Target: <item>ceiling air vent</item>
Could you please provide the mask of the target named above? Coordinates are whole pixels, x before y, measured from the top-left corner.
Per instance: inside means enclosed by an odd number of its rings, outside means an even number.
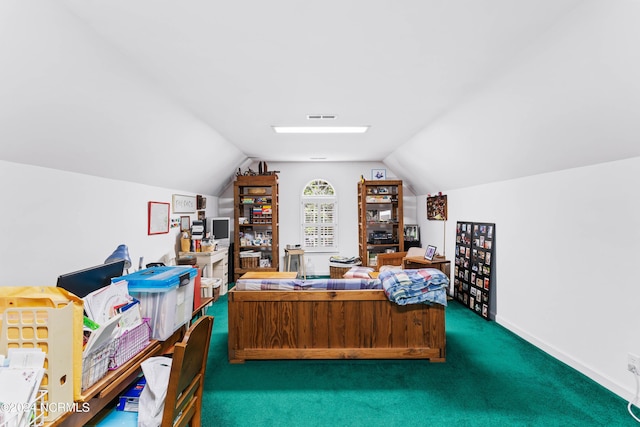
[[[310,120],[334,120],[338,117],[335,115],[327,115],[314,114],[310,115],[307,115],[307,119]]]

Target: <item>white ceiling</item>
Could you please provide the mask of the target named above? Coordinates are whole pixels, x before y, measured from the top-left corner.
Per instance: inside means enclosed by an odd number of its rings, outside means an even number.
[[[553,54],[561,65],[570,52],[553,50],[555,46],[571,46],[572,28],[579,34],[581,22],[591,23],[603,14],[597,1],[563,0],[415,0],[411,1],[331,0],[310,3],[292,0],[253,1],[61,0],[57,4],[8,1],[4,5],[4,43],[6,69],[0,91],[14,97],[11,103],[0,101],[8,150],[3,159],[213,194],[220,190],[168,172],[172,167],[153,153],[212,153],[229,177],[247,157],[267,161],[308,161],[319,156],[331,161],[383,161],[421,192],[479,184],[473,175],[451,174],[451,166],[460,165],[460,154],[477,148],[478,143],[488,143],[497,170],[486,179],[493,181],[640,154],[626,139],[618,152],[610,146],[606,159],[594,152],[582,160],[551,162],[545,157],[533,158],[542,137],[553,147],[559,139],[572,138],[572,131],[562,128],[562,118],[554,114],[557,129],[549,129],[549,119],[540,124],[546,132],[533,128],[535,121],[515,122],[519,127],[501,133],[487,128],[515,111],[519,116],[552,110],[560,85],[546,78],[536,82],[531,70],[553,70]],[[306,114],[337,114],[336,125],[371,125],[365,135],[277,135],[271,125],[306,125]],[[422,167],[415,157],[443,158],[419,183],[415,171]],[[632,1],[615,0],[607,4],[638,10]],[[578,56],[562,67],[570,71],[584,60]],[[518,145],[518,137],[535,134],[537,138]],[[126,147],[127,156],[114,156],[108,152]],[[146,162],[149,170],[131,170]],[[516,159],[510,168],[496,166]],[[532,108],[522,96],[535,100]],[[638,104],[634,87],[632,105]],[[8,80],[21,82],[8,88]],[[474,135],[460,134],[474,128]]]

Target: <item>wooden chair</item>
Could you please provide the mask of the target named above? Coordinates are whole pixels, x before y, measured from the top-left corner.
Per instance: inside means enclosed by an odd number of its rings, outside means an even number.
[[[209,348],[214,318],[207,315],[199,318],[188,330],[183,340],[175,345],[162,420],[161,427],[182,426],[187,425],[201,427],[201,418],[203,386]]]

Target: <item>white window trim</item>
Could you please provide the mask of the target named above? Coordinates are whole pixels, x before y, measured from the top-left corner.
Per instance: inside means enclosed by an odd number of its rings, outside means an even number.
[[[339,234],[338,213],[338,199],[335,193],[335,188],[326,180],[320,178],[309,181],[304,187],[301,197],[300,210],[301,220],[300,227],[301,245],[305,252],[314,253],[333,253],[337,252],[339,247],[338,238]],[[304,205],[309,202],[321,204],[324,201],[331,201],[334,205],[334,227],[333,246],[329,247],[309,247],[305,246],[305,227],[306,223],[304,222],[305,214]],[[314,195],[305,195],[304,190],[311,182],[320,180],[325,181],[334,188],[334,195],[330,196]]]

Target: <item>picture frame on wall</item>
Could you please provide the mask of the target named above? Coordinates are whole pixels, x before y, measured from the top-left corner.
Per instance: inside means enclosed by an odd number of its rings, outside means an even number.
[[[148,235],[164,234],[169,233],[170,219],[170,204],[165,202],[160,202],[150,201],[148,204]]]
[[[189,231],[190,229],[190,217],[188,216],[181,216],[180,219],[180,230],[183,231]]]
[[[177,194],[172,195],[173,214],[184,213],[196,213],[196,196],[181,195]]]
[[[385,180],[386,178],[386,169],[372,169],[371,172],[371,179],[374,180]]]
[[[427,220],[435,220],[446,221],[448,216],[447,201],[447,196],[439,194],[435,196],[428,196],[426,202]]]

